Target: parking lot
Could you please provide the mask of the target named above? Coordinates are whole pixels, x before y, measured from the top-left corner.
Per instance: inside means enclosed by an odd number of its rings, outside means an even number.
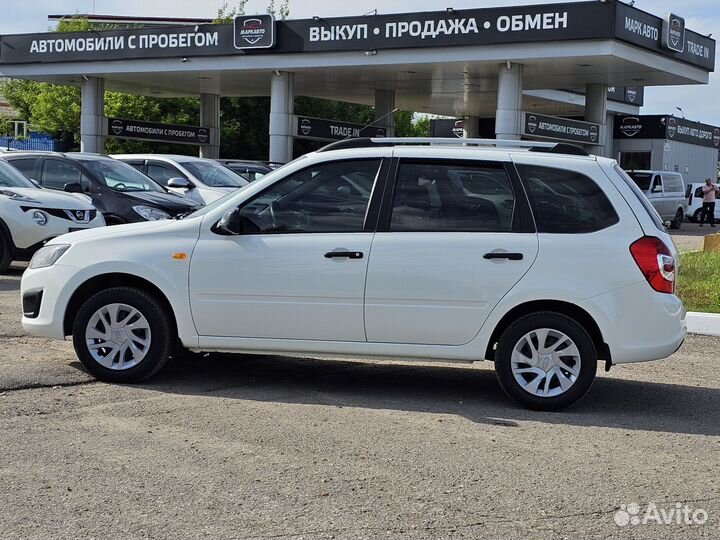
[[[681,351],[665,362],[616,368],[600,376],[585,401],[563,413],[538,413],[520,409],[505,398],[489,365],[473,366],[337,361],[275,357],[190,356],[173,362],[164,373],[143,386],[125,387],[93,382],[75,359],[71,345],[25,336],[19,322],[20,269],[0,278],[0,455],[4,456],[0,468],[0,529],[2,538],[62,539],[67,538],[289,538],[293,539],[458,538],[552,539],[559,538],[718,538],[720,534],[720,463],[720,371],[717,364],[720,339],[691,337]],[[708,513],[705,525],[616,524],[617,511],[636,503],[643,516],[650,503],[667,512],[681,506]]]

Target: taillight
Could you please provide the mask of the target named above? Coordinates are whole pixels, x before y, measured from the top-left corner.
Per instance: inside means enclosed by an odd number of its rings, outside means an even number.
[[[658,292],[672,294],[675,292],[676,273],[676,263],[669,248],[657,237],[646,236],[636,241],[630,246],[630,250],[633,257],[638,266],[652,288]]]

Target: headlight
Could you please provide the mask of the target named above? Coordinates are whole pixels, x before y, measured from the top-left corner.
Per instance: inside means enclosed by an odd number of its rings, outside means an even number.
[[[32,218],[35,223],[40,226],[42,226],[46,225],[48,220],[47,215],[43,212],[38,210],[34,210],[32,214]]]
[[[29,197],[12,191],[0,189],[0,195],[4,196],[16,201],[23,202],[36,203],[38,202]]]
[[[146,220],[151,221],[169,219],[170,215],[162,210],[154,207],[144,206],[136,206],[132,208],[136,213]]]
[[[49,267],[55,264],[65,252],[69,249],[70,245],[68,244],[55,244],[46,246],[37,251],[31,260],[29,267],[31,269],[36,269]]]

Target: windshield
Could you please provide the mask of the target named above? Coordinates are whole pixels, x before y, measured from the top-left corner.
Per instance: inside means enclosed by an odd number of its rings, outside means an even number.
[[[642,191],[648,191],[650,188],[650,184],[652,175],[647,173],[628,173],[629,176]]]
[[[36,188],[37,187],[18,171],[15,167],[4,161],[0,160],[0,187]]]
[[[115,191],[122,192],[166,192],[160,185],[131,166],[119,161],[110,158],[100,160],[96,159],[86,160],[79,160],[95,176],[97,180],[103,181],[107,186]]]
[[[248,185],[247,181],[221,164],[210,161],[189,161],[179,163],[199,180],[208,187],[229,188],[239,188]]]

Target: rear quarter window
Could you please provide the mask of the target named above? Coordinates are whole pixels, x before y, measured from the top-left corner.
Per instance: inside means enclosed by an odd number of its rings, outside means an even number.
[[[589,177],[578,172],[555,168],[530,165],[518,165],[517,169],[521,177],[529,198],[538,232],[543,233],[568,234],[579,234],[595,232],[611,227],[619,222],[619,217],[611,203],[599,185]]]

